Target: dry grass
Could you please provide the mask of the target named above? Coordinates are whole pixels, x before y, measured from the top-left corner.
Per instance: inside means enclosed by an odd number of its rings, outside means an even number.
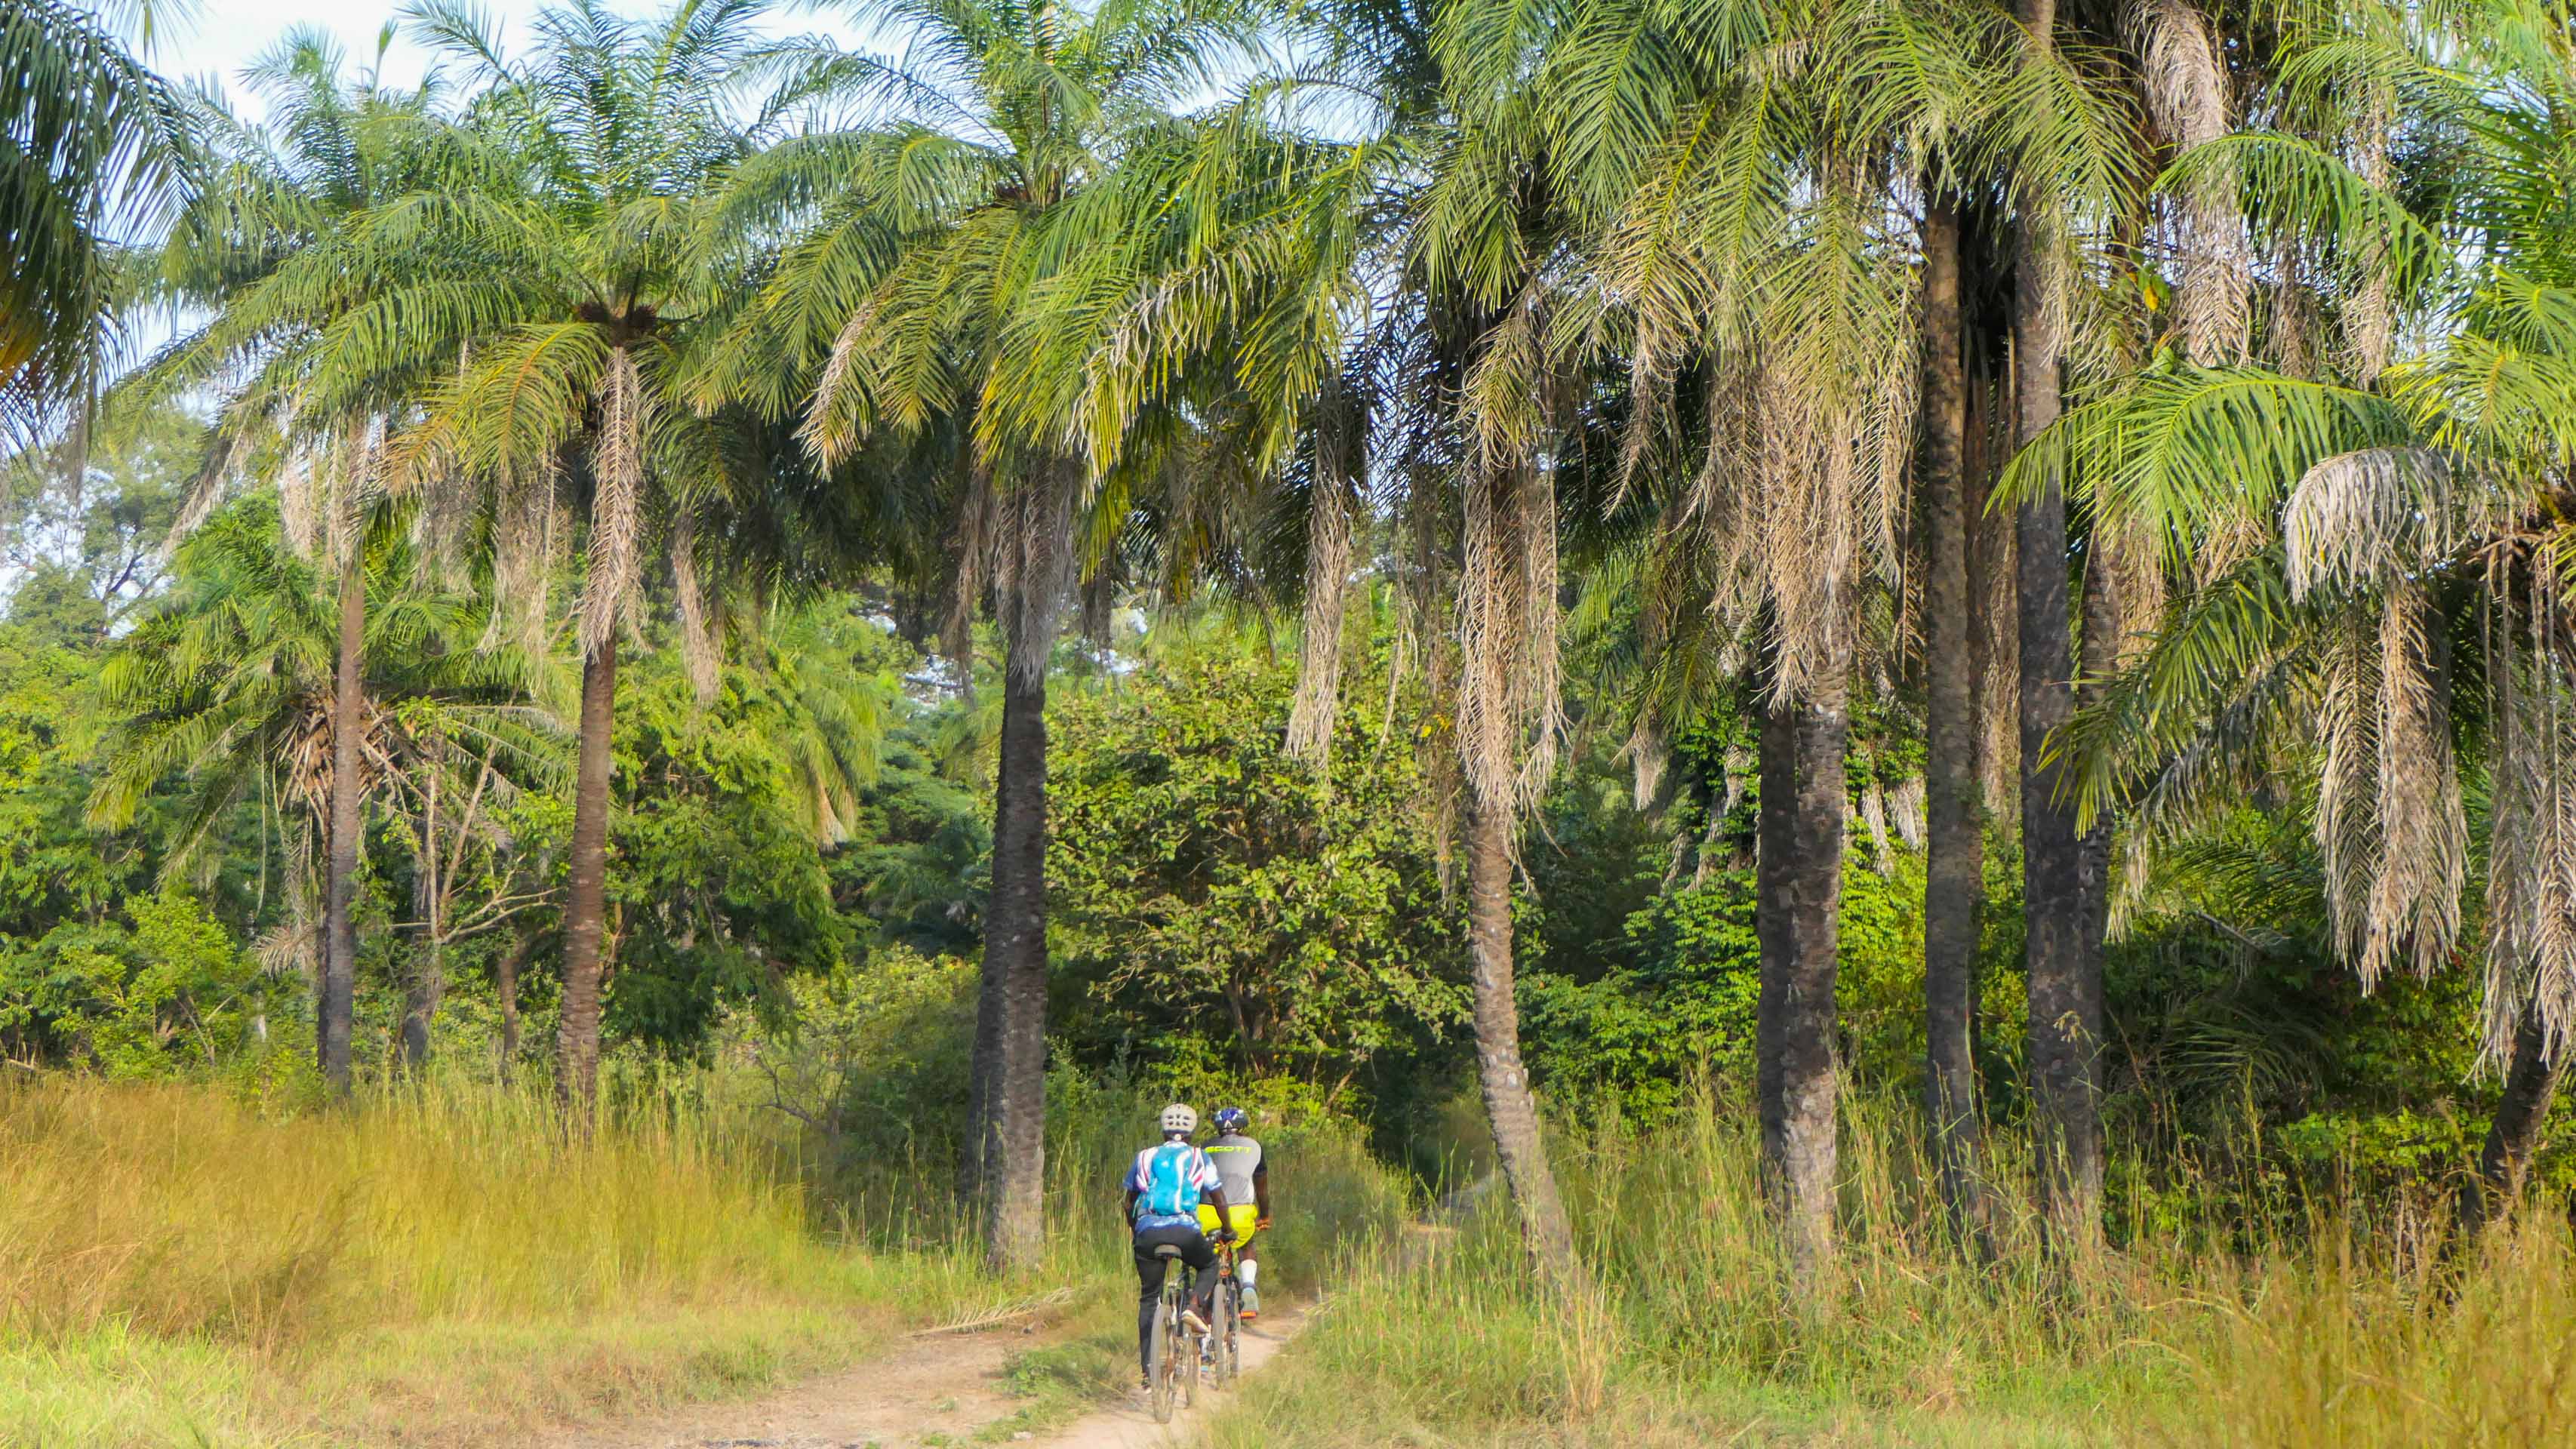
[[[1408,1199],[1341,1126],[1287,1122],[1274,1129],[1286,1196],[1268,1286],[1331,1290],[1322,1321],[1213,1428],[1217,1449],[1372,1449],[1384,1445],[2243,1445],[2560,1445],[2576,1417],[2576,1242],[2554,1218],[2447,1256],[2417,1221],[2377,1223],[2356,1208],[2314,1213],[2297,1233],[2183,1218],[2122,1224],[2120,1249],[2069,1274],[2032,1248],[2020,1167],[1999,1167],[2000,1252],[1982,1260],[1948,1241],[1902,1104],[1855,1104],[1845,1120],[1845,1260],[1830,1292],[1789,1285],[1764,1227],[1750,1118],[1711,1106],[1649,1134],[1612,1127],[1555,1149],[1600,1294],[1568,1305],[1535,1292],[1498,1197],[1448,1230],[1396,1230]],[[1123,1094],[1067,1095],[1050,1169],[1054,1260],[1032,1280],[996,1283],[917,1220],[890,1252],[815,1226],[789,1149],[731,1109],[658,1109],[572,1142],[540,1102],[457,1086],[317,1114],[273,1117],[212,1090],[46,1080],[0,1096],[0,1443],[111,1449],[302,1449],[327,1443],[510,1443],[534,1426],[761,1388],[860,1360],[905,1327],[969,1318],[1042,1288],[1074,1284],[1078,1325],[1059,1358],[1031,1367],[1034,1415],[1058,1418],[1122,1377],[1128,1285],[1114,1214],[1115,1166],[1149,1111]]]
[[[1030,1285],[991,1282],[958,1250],[880,1256],[836,1245],[814,1232],[787,1166],[757,1137],[668,1112],[610,1125],[583,1142],[567,1136],[541,1100],[462,1086],[389,1096],[324,1114],[273,1118],[205,1087],[125,1087],[49,1078],[0,1099],[0,1443],[99,1446],[290,1444],[321,1435],[471,1441],[511,1428],[681,1398],[743,1391],[851,1361],[905,1326],[973,1313]]]
[[[2053,1267],[2030,1243],[2019,1171],[2001,1172],[2001,1250],[1990,1260],[1956,1251],[1933,1204],[1902,1106],[1861,1104],[1845,1118],[1844,1262],[1831,1290],[1800,1289],[1785,1279],[1763,1220],[1750,1118],[1710,1111],[1649,1135],[1613,1129],[1554,1150],[1601,1293],[1591,1303],[1550,1303],[1534,1290],[1499,1202],[1418,1250],[1386,1249],[1355,1271],[1293,1360],[1249,1390],[1210,1438],[1215,1449],[1360,1449],[1364,1446],[1799,1444],[2013,1446],[2108,1444],[2303,1446],[2566,1444],[2576,1433],[2576,1252],[2563,1222],[2540,1221],[2449,1263],[2414,1239],[2404,1252],[2352,1209],[2290,1237],[2240,1229],[2234,1249],[2204,1223],[2138,1235],[2072,1272]]]

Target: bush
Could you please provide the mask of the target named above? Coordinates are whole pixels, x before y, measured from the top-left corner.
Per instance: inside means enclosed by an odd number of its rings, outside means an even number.
[[[1664,1121],[1686,1100],[1690,1083],[1705,1076],[1750,1097],[1760,962],[1752,873],[1738,870],[1717,873],[1707,883],[1657,897],[1627,920],[1627,961],[1586,982],[1554,973],[1531,975],[1521,990],[1524,1044],[1535,1077],[1555,1101],[1644,1122]],[[1920,859],[1900,853],[1892,877],[1869,868],[1856,852],[1846,852],[1840,923],[1838,1000],[1844,1028],[1843,1056],[1863,1078],[1903,1080],[1914,1074],[1921,1049]]]

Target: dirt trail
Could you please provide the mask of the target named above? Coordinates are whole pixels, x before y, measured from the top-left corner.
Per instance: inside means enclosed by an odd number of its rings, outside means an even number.
[[[912,1449],[973,1443],[978,1430],[1011,1417],[1021,1405],[1005,1384],[1012,1356],[1051,1341],[1021,1324],[1006,1322],[985,1330],[910,1339],[888,1356],[746,1403],[704,1406],[558,1435],[543,1449]],[[1000,1437],[1039,1449],[1155,1449],[1184,1443],[1232,1394],[1203,1386],[1193,1407],[1178,1412],[1170,1425],[1156,1425],[1141,1397],[1095,1410],[1074,1422],[1023,1438],[1018,1432]],[[1417,1254],[1454,1235],[1456,1225],[1496,1183],[1490,1175],[1445,1197],[1423,1220],[1406,1225],[1405,1252]],[[1243,1373],[1259,1372],[1310,1322],[1320,1306],[1307,1305],[1268,1316],[1243,1330]]]
[[[547,1449],[916,1449],[920,1445],[972,1443],[979,1428],[1008,1418],[1021,1406],[1004,1381],[1011,1356],[1048,1341],[1010,1324],[987,1331],[920,1338],[863,1365],[748,1402],[698,1406],[662,1415],[565,1433],[547,1441]],[[1142,1401],[1097,1410],[1070,1424],[1019,1440],[1040,1449],[1143,1449],[1181,1442],[1228,1394],[1202,1387],[1195,1408],[1178,1414],[1171,1426],[1156,1425]],[[1245,1327],[1242,1345],[1246,1373],[1257,1371],[1293,1338],[1309,1317],[1301,1308]]]

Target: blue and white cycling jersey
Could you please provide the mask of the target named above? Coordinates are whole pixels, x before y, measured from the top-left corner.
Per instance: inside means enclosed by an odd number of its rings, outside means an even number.
[[[1197,1209],[1204,1192],[1221,1186],[1218,1172],[1203,1150],[1184,1142],[1167,1142],[1139,1151],[1124,1185],[1138,1193],[1134,1226],[1138,1231],[1184,1225],[1197,1226]]]

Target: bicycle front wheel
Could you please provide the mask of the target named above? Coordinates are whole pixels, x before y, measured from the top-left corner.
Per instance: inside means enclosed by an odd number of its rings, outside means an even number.
[[[1220,1283],[1214,1302],[1214,1383],[1221,1387],[1230,1386],[1240,1372],[1239,1313],[1239,1287],[1232,1280]]]

